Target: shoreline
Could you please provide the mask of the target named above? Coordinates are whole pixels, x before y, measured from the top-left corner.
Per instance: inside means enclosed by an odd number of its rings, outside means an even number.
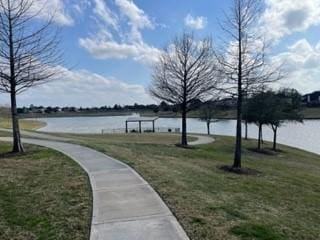
[[[19,119],[34,119],[55,118],[69,118],[84,117],[82,118],[89,117],[87,118],[94,117],[114,117],[125,116],[129,116],[136,113],[140,114],[136,112],[125,112],[127,113],[98,114],[69,114],[62,115],[60,114],[55,114],[27,115],[21,115],[20,114]],[[153,115],[140,113],[141,116],[151,117],[168,118],[181,118],[181,116],[177,115],[159,115],[155,114]],[[234,117],[217,117],[213,119],[220,120],[236,120],[236,118]],[[305,120],[320,120],[320,117],[306,117],[302,119]],[[192,115],[186,118],[193,119],[199,119],[200,117],[201,116]]]
[[[181,118],[181,114],[176,111],[155,111],[144,109],[135,109],[137,110],[129,109],[124,109],[122,110],[98,111],[90,111],[58,112],[44,113],[46,112],[32,113],[20,113],[18,117],[22,119],[27,118],[60,118],[83,117],[102,117],[125,116],[129,116],[134,114],[138,114],[143,117],[148,117],[171,118]],[[236,110],[232,108],[227,109],[222,109],[218,110],[214,113],[215,117],[213,118],[220,120],[236,120]],[[309,108],[305,107],[300,110],[304,120],[320,120],[320,108]],[[188,118],[200,118],[202,113],[198,110],[193,110],[188,113]]]
[[[82,133],[62,132],[55,132],[45,131],[41,131],[42,128],[41,128],[30,130],[36,132],[37,132],[41,134],[45,134],[55,136],[60,135],[64,135],[87,136],[101,135],[102,134],[94,133]],[[292,145],[287,143],[282,143],[281,141],[277,144],[287,147],[298,150],[317,155],[320,157],[320,152],[316,152],[311,150],[306,149],[302,147]],[[230,137],[234,138],[234,136],[226,134],[216,134],[218,135],[213,134],[209,136],[211,137],[216,137],[214,136],[221,137]],[[198,133],[194,132],[189,132],[188,135],[193,135],[208,136],[207,134]],[[124,133],[118,134],[114,134],[110,133],[111,134],[103,134],[106,135],[127,135]],[[258,139],[250,137],[247,141],[255,141]],[[162,134],[178,135],[180,134],[172,133],[160,133],[158,134]],[[10,132],[10,129],[0,129],[0,133],[1,131]],[[267,143],[272,143],[272,141],[268,140],[264,141]],[[31,131],[29,130],[22,130],[25,131]],[[144,133],[147,134],[151,134],[149,133]],[[128,134],[131,135],[133,134]]]

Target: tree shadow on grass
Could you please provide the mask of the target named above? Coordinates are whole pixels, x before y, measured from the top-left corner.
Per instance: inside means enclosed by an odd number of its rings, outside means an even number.
[[[175,146],[180,148],[192,150],[197,148],[196,147],[189,145],[175,144]]]
[[[271,227],[266,225],[257,224],[249,223],[244,223],[240,225],[234,227],[229,231],[233,234],[237,236],[242,240],[256,239],[257,240],[282,240],[287,239],[281,234],[280,234]]]
[[[19,153],[19,154],[11,152],[7,152],[3,153],[0,153],[0,158],[13,158],[17,156],[21,156],[22,154]]]
[[[246,168],[235,168],[231,166],[227,165],[221,165],[217,166],[218,169],[223,171],[226,172],[232,173],[240,175],[254,176],[258,176],[262,174],[260,171],[254,169]]]
[[[28,151],[17,153],[15,153],[11,151],[7,152],[1,152],[0,155],[0,159],[3,158],[12,159],[10,158],[23,157],[30,155],[31,155],[35,152],[33,151]]]
[[[249,151],[260,154],[271,156],[275,156],[281,153],[284,153],[284,151],[279,149],[275,150],[274,150],[271,148],[264,148],[260,149],[256,148],[247,148],[248,150]]]

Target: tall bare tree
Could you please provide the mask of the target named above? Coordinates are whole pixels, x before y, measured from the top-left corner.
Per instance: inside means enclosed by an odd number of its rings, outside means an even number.
[[[59,44],[57,30],[52,23],[53,16],[47,21],[41,23],[39,16],[41,9],[37,11],[33,0],[0,0],[0,92],[10,93],[11,105],[11,109],[13,136],[13,152],[23,152],[23,147],[21,141],[18,116],[17,115],[17,104],[16,95],[34,86],[45,82],[51,79],[56,73],[54,66],[60,62],[61,56],[58,46]]]
[[[216,86],[217,82],[212,44],[211,38],[206,38],[199,41],[196,41],[193,35],[185,32],[181,37],[176,37],[173,42],[169,46],[165,48],[153,70],[153,81],[150,87],[150,93],[157,98],[172,104],[179,105],[182,116],[182,129],[181,146],[187,146],[187,114],[190,110],[190,106],[193,101],[204,99],[209,95]]]
[[[244,99],[248,97],[266,84],[278,80],[281,75],[279,66],[273,69],[268,61],[267,54],[268,45],[266,42],[261,30],[257,26],[263,10],[263,5],[261,0],[234,0],[229,12],[225,14],[225,21],[220,24],[224,34],[224,38],[219,49],[215,51],[220,73],[224,76],[225,82],[224,86],[226,86],[225,91],[237,98],[237,116],[236,139],[236,144],[234,156],[234,160],[232,168],[236,169],[240,169],[242,156],[241,152],[242,148],[242,115]]]

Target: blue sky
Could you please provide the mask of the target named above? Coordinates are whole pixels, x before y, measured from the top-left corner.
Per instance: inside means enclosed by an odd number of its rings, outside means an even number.
[[[181,0],[164,0],[155,4],[155,1],[134,1],[148,16],[155,26],[151,28],[142,29],[141,32],[144,42],[149,45],[161,49],[176,35],[184,30],[189,31],[194,31],[198,35],[214,35],[212,29],[217,29],[215,17],[222,12],[219,10],[224,8],[223,4],[218,4],[218,1],[206,0],[201,5],[195,4],[195,1],[184,1],[183,5],[172,11],[173,6],[177,6],[181,5]],[[92,9],[88,9],[83,17],[80,24],[76,24],[70,32],[69,27],[65,32],[65,48],[69,50],[67,55],[69,63],[76,63],[77,68],[84,68],[106,76],[112,76],[118,79],[121,79],[129,83],[137,83],[147,86],[150,81],[150,65],[144,64],[131,58],[117,59],[118,58],[97,59],[79,45],[79,38],[85,38],[90,34],[96,34],[99,29],[95,29],[96,22],[92,18]],[[184,19],[188,14],[195,16],[202,16],[203,13],[207,16],[213,15],[211,21],[207,21],[206,27],[200,31],[196,31],[185,26]],[[103,2],[114,11],[118,11],[114,5],[113,1],[108,0]],[[127,27],[126,20],[121,21],[122,27]]]
[[[175,36],[184,31],[193,31],[197,37],[210,36],[215,40],[222,34],[218,25],[218,21],[223,19],[223,11],[226,11],[232,0],[164,0],[158,1],[152,0],[36,0],[36,7],[46,6],[40,18],[47,18],[52,9],[56,9],[55,24],[62,29],[62,49],[64,50],[65,66],[58,66],[65,70],[64,75],[54,82],[32,89],[19,96],[18,101],[19,106],[26,106],[30,104],[40,105],[79,106],[96,106],[120,104],[147,103],[156,102],[148,94],[146,90],[151,80],[151,67],[163,47]],[[294,87],[303,93],[320,89],[320,0],[265,0],[265,11],[262,15],[260,23],[269,39],[273,42],[272,61],[282,61],[286,63],[288,74],[278,87]],[[0,95],[1,104],[8,104],[8,95]]]

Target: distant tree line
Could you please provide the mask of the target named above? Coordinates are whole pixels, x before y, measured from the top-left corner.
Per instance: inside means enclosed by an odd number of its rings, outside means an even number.
[[[27,107],[26,106],[17,108],[18,114],[27,114],[34,113],[43,114],[66,113],[74,113],[78,112],[85,113],[109,112],[122,111],[148,111],[156,113],[162,112],[166,112],[179,113],[179,105],[175,104],[169,104],[163,101],[158,104],[140,104],[136,103],[132,105],[124,105],[116,104],[112,106],[90,107],[80,107],[68,106],[64,107],[54,106],[39,106],[31,105]],[[193,100],[190,105],[191,110],[199,111],[199,117],[203,118],[206,112],[208,116],[212,115],[212,116],[216,117],[218,112],[229,110],[235,110],[237,101],[236,97],[232,98],[227,97],[222,99],[214,100],[202,101],[197,99]],[[311,105],[306,103],[305,98],[298,93],[300,97],[295,100],[299,101],[300,109],[303,107],[316,107],[320,106],[315,104]],[[8,107],[4,107],[1,109],[7,109],[6,111],[7,113]],[[246,121],[246,115],[242,118]],[[244,111],[244,116],[246,113]]]
[[[117,104],[113,106],[90,107],[78,107],[70,106],[64,107],[54,106],[56,107],[50,106],[37,106],[31,105],[28,107],[24,107],[18,108],[18,113],[21,114],[28,114],[32,113],[43,114],[68,113],[78,113],[76,112],[85,113],[92,113],[122,111],[141,111],[139,110],[145,111],[149,110],[151,111],[158,112],[161,108],[161,110],[166,111],[172,110],[172,106],[170,106],[163,108],[159,105],[154,104],[144,105],[140,104],[128,105],[124,105],[124,106]]]
[[[33,114],[31,113],[40,114],[44,114],[67,113],[93,113],[116,112],[133,112],[146,111],[155,113],[164,112],[168,112],[179,113],[179,105],[169,104],[163,101],[159,104],[140,104],[136,103],[132,105],[124,105],[116,104],[112,106],[90,107],[80,107],[68,106],[64,107],[54,106],[39,106],[31,105],[28,107],[21,107],[17,109],[19,114]],[[211,101],[203,102],[200,100],[194,99],[190,104],[190,110],[199,110],[204,104],[213,107],[222,111],[232,109],[235,107],[235,99],[226,98],[218,101]]]
[[[54,106],[56,107],[50,106],[37,106],[31,105],[28,107],[24,107],[18,108],[18,113],[21,114],[28,114],[33,113],[44,114],[65,113],[74,113],[78,112],[87,113],[108,112],[115,111],[124,111],[139,110],[143,110],[158,111],[159,107],[159,106],[154,104],[144,105],[139,104],[129,105],[124,105],[124,106],[117,104],[113,106],[89,107],[80,107],[68,106],[64,107]]]

